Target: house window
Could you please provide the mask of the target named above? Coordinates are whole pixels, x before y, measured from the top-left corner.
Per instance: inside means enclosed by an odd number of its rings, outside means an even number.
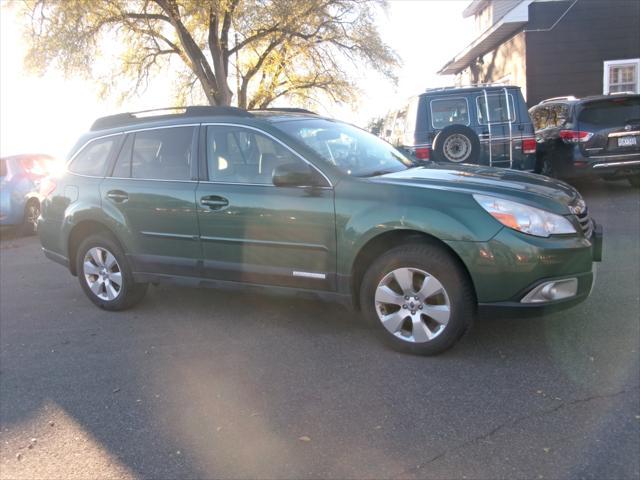
[[[603,93],[607,94],[619,92],[631,92],[640,93],[640,58],[634,59],[604,61],[604,70]]]

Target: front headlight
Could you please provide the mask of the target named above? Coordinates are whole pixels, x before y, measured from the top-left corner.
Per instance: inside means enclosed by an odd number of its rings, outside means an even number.
[[[508,227],[524,233],[541,237],[548,237],[555,234],[569,234],[576,233],[576,230],[569,220],[562,216],[540,209],[495,197],[476,194],[472,195],[479,205],[501,223]]]

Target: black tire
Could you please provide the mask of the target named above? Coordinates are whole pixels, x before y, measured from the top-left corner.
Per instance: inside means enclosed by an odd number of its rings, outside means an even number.
[[[107,233],[93,234],[82,241],[77,251],[76,259],[76,270],[81,287],[86,295],[95,305],[106,310],[113,311],[123,310],[131,307],[143,299],[149,285],[145,283],[135,283],[126,256],[117,242]],[[89,280],[85,274],[85,258],[89,251],[96,248],[109,253],[115,257],[117,271],[119,271],[121,284],[117,290],[117,294],[114,299],[101,298],[99,294],[104,296],[108,295],[106,286],[102,285],[102,290],[97,294],[92,291],[89,285]],[[100,275],[92,275],[91,278],[96,277],[96,281]],[[97,266],[99,261],[92,264]]]
[[[471,129],[463,125],[451,125],[438,132],[434,140],[433,145],[434,158],[436,162],[451,163],[466,163],[477,164],[480,156],[480,142],[476,133]]]
[[[632,187],[639,188],[640,188],[640,175],[638,175],[636,176],[628,177],[628,181]]]
[[[25,207],[23,223],[20,226],[19,231],[20,235],[25,236],[31,236],[37,234],[37,221],[40,214],[40,203],[36,200],[33,199],[28,201]]]
[[[535,172],[550,178],[558,178],[557,171],[553,163],[552,159],[549,155],[545,155],[540,157],[538,161],[538,165]]]
[[[473,288],[464,270],[446,249],[436,244],[406,244],[391,249],[376,260],[365,273],[360,290],[360,306],[365,318],[374,325],[375,330],[384,342],[394,349],[402,352],[423,355],[434,355],[442,352],[454,345],[471,326],[475,318],[477,304]],[[394,334],[384,326],[378,312],[382,315],[386,313],[393,315],[395,312],[383,312],[384,307],[376,304],[376,290],[395,270],[407,268],[416,269],[432,275],[443,286],[449,305],[449,322],[442,326],[439,322],[435,328],[426,324],[435,322],[424,313],[429,306],[438,304],[429,302],[420,303],[420,311],[416,310],[422,323],[430,330],[442,328],[433,338],[423,342],[413,341],[413,325],[408,314],[414,314],[397,306],[401,317],[406,314],[402,326],[408,321],[412,332],[406,333],[401,329]],[[407,297],[401,295],[401,302],[405,302]],[[420,288],[415,283],[414,292]],[[404,306],[414,308],[414,304]],[[417,277],[412,276],[414,283]],[[397,294],[399,289],[393,288]]]

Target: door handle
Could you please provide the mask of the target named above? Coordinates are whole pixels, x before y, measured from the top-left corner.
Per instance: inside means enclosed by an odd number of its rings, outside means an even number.
[[[226,208],[229,204],[228,199],[218,196],[208,196],[200,198],[201,205],[205,206],[212,210],[220,210]]]
[[[108,192],[107,192],[106,196],[110,199],[117,203],[123,203],[127,201],[128,199],[128,195],[126,192],[119,190],[112,190]]]

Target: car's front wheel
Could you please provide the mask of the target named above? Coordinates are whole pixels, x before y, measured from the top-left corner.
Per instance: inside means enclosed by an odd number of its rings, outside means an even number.
[[[376,260],[366,272],[362,282],[360,296],[363,313],[374,324],[379,335],[394,349],[415,354],[430,355],[439,353],[451,347],[470,327],[475,316],[475,297],[467,275],[449,252],[439,245],[410,244],[397,247],[389,251]]]
[[[118,244],[113,239],[106,235],[92,235],[85,239],[77,250],[76,263],[76,269],[82,289],[92,302],[102,308],[113,311],[126,309],[139,302],[144,296],[149,284],[135,283],[125,255]]]

